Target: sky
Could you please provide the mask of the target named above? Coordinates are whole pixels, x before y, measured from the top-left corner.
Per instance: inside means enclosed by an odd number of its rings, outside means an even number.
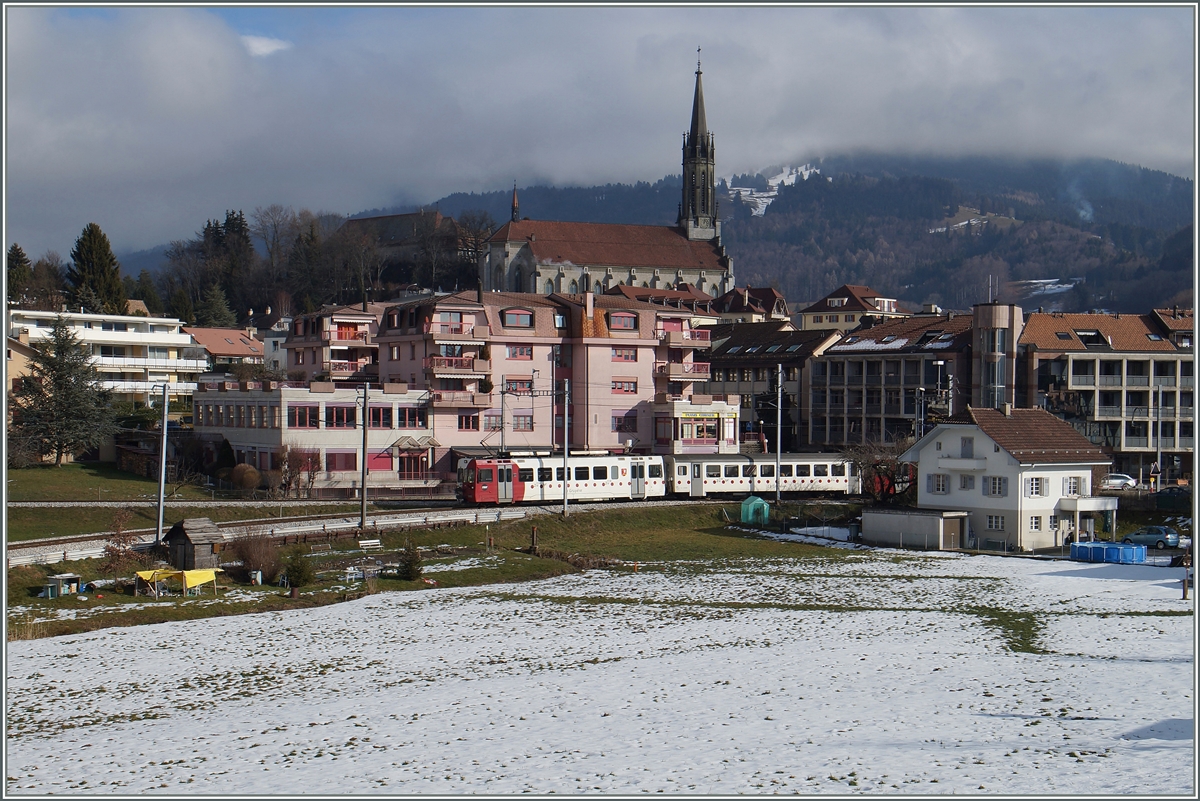
[[[447,194],[541,184],[576,185],[653,180],[679,172],[681,136],[689,123],[699,46],[708,123],[716,138],[718,172],[725,176],[865,149],[898,153],[999,154],[1109,158],[1190,177],[1194,174],[1195,30],[1192,7],[1127,8],[507,7],[5,7],[5,248],[16,241],[33,258],[52,248],[65,257],[87,222],[100,224],[119,253],[191,237],[209,219],[274,203],[346,214],[394,205],[431,202]]]
[[[1181,599],[1183,569],[960,554],[922,554],[884,549],[791,559],[641,564],[518,584],[381,593],[330,606],[99,630],[6,644],[6,795],[213,797],[302,793],[333,797],[558,794],[727,796],[762,793],[933,797],[1195,797],[1194,599]],[[518,553],[426,559],[426,578],[449,584],[450,570],[489,571]],[[37,608],[38,615],[103,616],[104,605],[88,600]],[[234,589],[225,598],[247,602],[279,588]],[[209,595],[160,603],[220,604]]]

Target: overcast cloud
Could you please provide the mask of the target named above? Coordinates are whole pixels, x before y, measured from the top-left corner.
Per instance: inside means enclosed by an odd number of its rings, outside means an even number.
[[[679,171],[681,133],[688,127],[697,45],[702,46],[706,108],[723,176],[863,148],[905,152],[1021,154],[1106,157],[1192,177],[1195,109],[1193,9],[1189,8],[726,8],[462,8],[262,9],[134,8],[104,9],[6,8],[6,246],[17,241],[33,258],[52,247],[65,256],[86,222],[98,222],[120,252],[191,236],[209,218],[273,203],[348,213],[402,203],[428,202],[448,193],[547,183],[566,185],[653,180]]]

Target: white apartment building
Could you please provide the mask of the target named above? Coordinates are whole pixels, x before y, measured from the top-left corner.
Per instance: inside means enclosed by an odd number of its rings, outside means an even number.
[[[145,402],[151,397],[159,398],[163,383],[168,384],[171,399],[190,397],[196,388],[198,375],[208,369],[207,360],[200,354],[186,352],[197,346],[191,336],[182,331],[183,323],[178,319],[140,316],[38,311],[11,309],[9,313],[9,337],[34,345],[50,336],[57,318],[61,316],[90,355],[99,374],[101,387],[112,391],[115,400]]]

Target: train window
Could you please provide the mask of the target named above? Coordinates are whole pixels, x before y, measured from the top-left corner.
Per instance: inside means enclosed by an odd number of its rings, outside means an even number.
[[[589,477],[589,469],[585,466],[580,466],[574,468],[574,479],[578,481],[581,480],[586,481]]]
[[[846,467],[844,463],[836,463],[831,466],[832,468],[832,476],[846,476]]]
[[[724,469],[724,477],[738,477],[738,465],[727,465]]]
[[[770,478],[775,476],[775,465],[762,465],[760,468],[760,475],[766,478]]]
[[[741,475],[744,477],[752,477],[756,475],[756,465],[752,464],[742,466]]]
[[[816,477],[824,477],[828,476],[828,464],[815,464],[813,467],[813,475]]]
[[[686,477],[688,474],[688,470],[687,465],[677,465],[677,475],[681,477]]]
[[[705,476],[708,477],[717,478],[721,476],[721,469],[720,465],[707,464],[709,465],[705,465]]]
[[[552,468],[539,468],[537,470],[537,480],[540,482],[552,481]]]
[[[796,465],[796,477],[810,477],[810,466],[802,464],[800,465]]]
[[[652,464],[649,467],[649,478],[662,478],[663,474],[662,465]],[[684,469],[686,473],[686,468],[684,468]]]
[[[560,482],[564,480],[564,468],[559,467],[555,469],[555,480]]]
[[[780,465],[780,477],[792,477],[793,473],[793,466],[789,464],[784,465]]]
[[[534,473],[532,468],[518,468],[518,480],[524,483],[528,483],[532,482]]]
[[[478,482],[491,482],[493,479],[493,471],[490,469],[480,469],[478,472]]]
[[[606,466],[601,465],[593,466],[593,478],[597,480],[603,480],[608,478],[608,470]]]

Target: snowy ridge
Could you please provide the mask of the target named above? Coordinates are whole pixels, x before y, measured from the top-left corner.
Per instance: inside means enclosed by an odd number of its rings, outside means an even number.
[[[763,216],[766,209],[777,196],[780,186],[793,186],[797,180],[807,181],[811,175],[820,174],[820,170],[808,163],[800,167],[785,167],[782,172],[766,179],[770,189],[765,191],[746,187],[738,187],[733,184],[734,176],[725,179],[731,195],[736,198],[740,197],[742,201],[751,206],[753,216]]]

